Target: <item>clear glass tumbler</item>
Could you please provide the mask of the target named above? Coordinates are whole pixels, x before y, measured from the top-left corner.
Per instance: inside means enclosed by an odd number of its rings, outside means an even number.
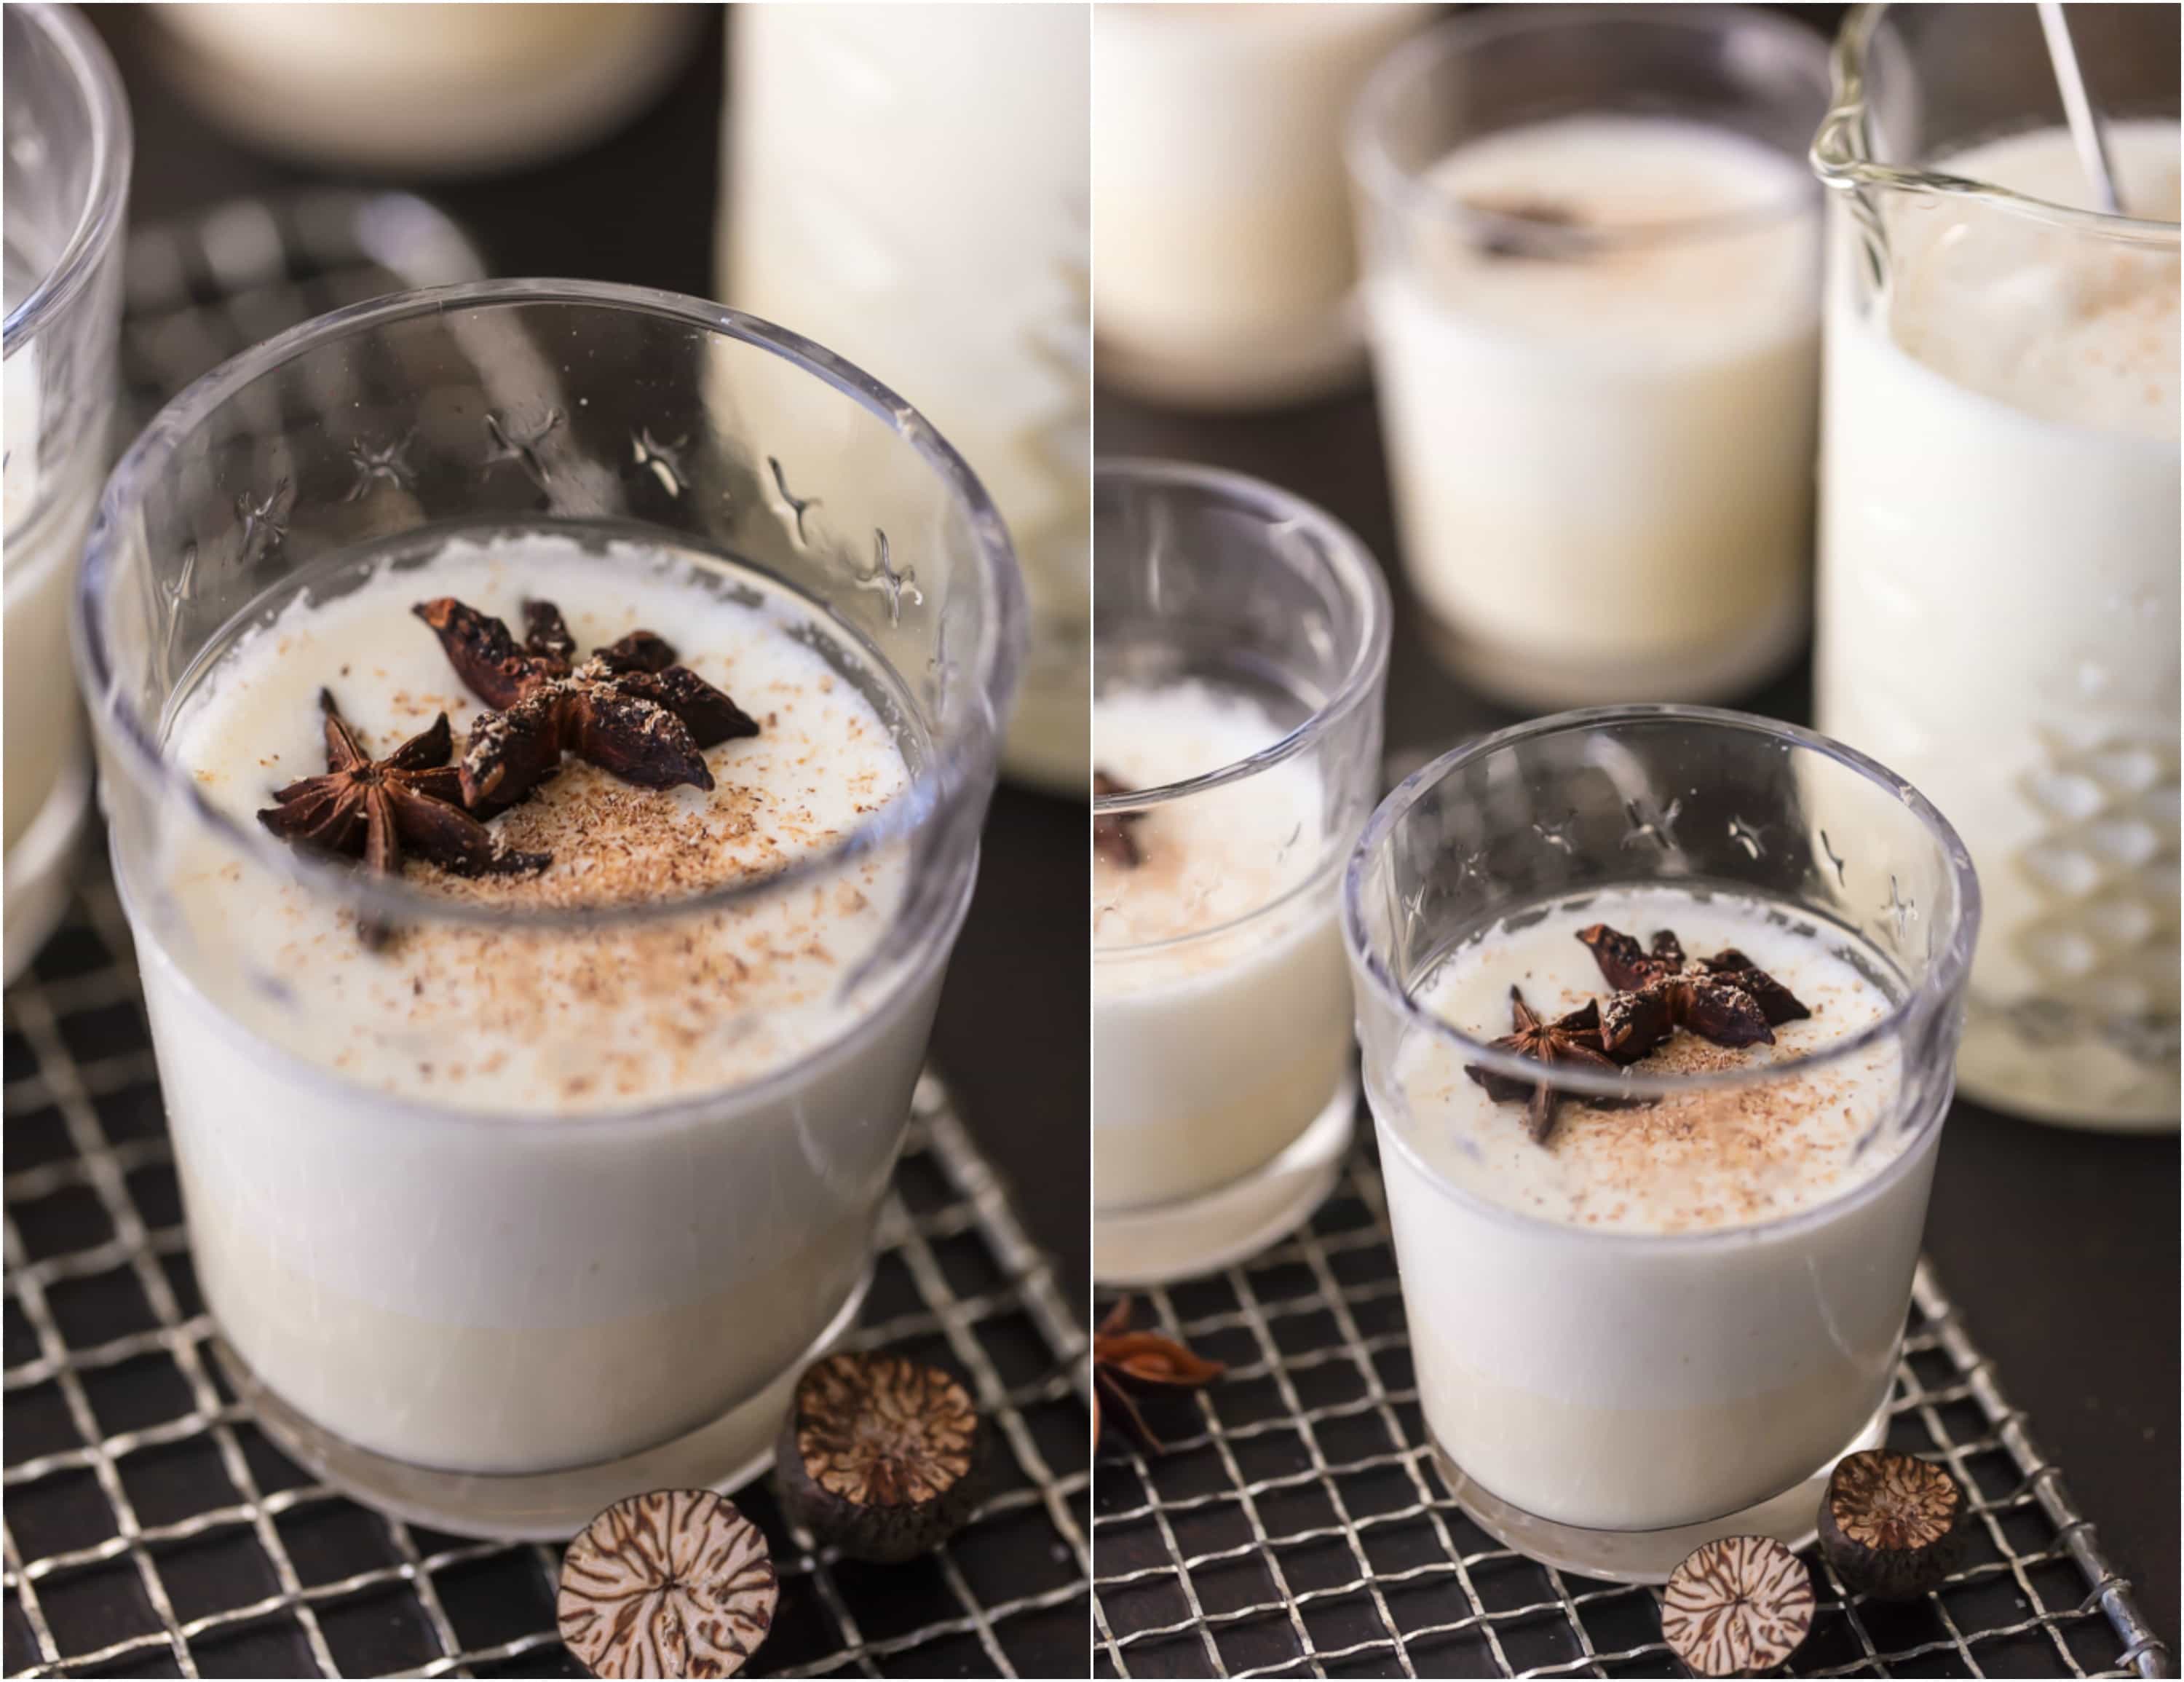
[[[1906,1314],[1979,921],[1979,884],[1961,843],[1927,800],[1885,768],[1808,731],[1715,710],[1635,706],[1565,713],[1457,749],[1407,780],[1374,813],[1348,869],[1342,899],[1368,1097],[1375,1119],[1426,1433],[1451,1490],[1486,1530],[1536,1558],[1607,1580],[1658,1581],[1703,1540],[1741,1532],[1808,1540],[1824,1477],[1841,1454],[1880,1440]],[[1817,1036],[1795,1055],[1702,1058],[1657,1072],[1533,1062],[1486,1043],[1507,1029],[1509,985],[1521,980],[1542,1012],[1557,949],[1606,993],[1570,931],[1633,903],[1684,938],[1696,959],[1716,945],[1747,949],[1812,1006]],[[1565,1105],[1552,1150],[1529,1142],[1524,1110],[1485,1098],[1468,1068],[1545,1087]],[[1457,1022],[1447,978],[1478,976],[1478,1021]],[[1573,1122],[1567,1106],[1596,1098],[1620,1104]]]
[[[119,77],[98,36],[73,8],[25,3],[5,8],[4,651],[4,970],[12,980],[35,954],[66,905],[69,871],[90,804],[91,766],[66,653],[68,594],[109,454],[116,404],[123,228],[131,161],[131,127]]]
[[[2007,6],[1857,8],[1846,21],[1835,58],[1836,101],[1813,152],[1831,196],[1815,686],[1819,727],[1894,766],[1941,804],[1965,837],[1988,888],[1987,933],[1972,980],[1959,1080],[1981,1103],[2051,1122],[2125,1131],[2173,1130],[2179,1118],[2179,983],[2180,464],[2179,13],[2173,7],[2071,7],[2076,52],[2100,104],[2124,214],[2101,212],[2077,158],[2034,9]]]
[[[1377,794],[1390,614],[1384,581],[1363,545],[1323,512],[1269,484],[1194,465],[1117,460],[1095,467],[1094,1273],[1106,1284],[1149,1283],[1203,1271],[1257,1251],[1306,1219],[1333,1183],[1354,1125],[1353,1012],[1335,921],[1340,865]]]
[[[98,742],[116,875],[138,950],[199,1279],[232,1371],[283,1445],[330,1480],[391,1510],[463,1534],[563,1535],[632,1490],[735,1481],[764,1462],[797,1370],[853,1318],[946,959],[967,904],[1023,628],[1019,582],[1005,530],[972,475],[914,409],[811,342],[717,306],[638,288],[542,280],[478,283],[385,298],[319,319],[228,362],[171,403],[117,466],[98,510],[75,603],[77,650]],[[224,651],[280,610],[340,601],[355,556],[426,567],[448,538],[506,542],[535,533],[580,543],[613,577],[666,552],[737,602],[763,590],[795,605],[794,636],[868,699],[908,764],[908,785],[783,871],[671,898],[653,883],[610,904],[496,905],[304,856],[203,795],[176,755],[174,731]],[[694,1000],[692,961],[786,907],[854,905],[874,868],[900,886],[890,916],[827,952],[820,999],[795,976]],[[428,1078],[482,1055],[475,1036],[511,997],[520,1020],[560,1022],[507,1053],[505,1085],[553,1084],[554,1100],[510,1107],[497,1079],[442,1101]],[[410,994],[420,1007],[366,1042],[427,1078],[396,1083],[321,1029],[342,986]],[[621,1021],[689,1022],[669,1064],[639,1063],[629,1097],[590,1072],[618,1051],[592,1023],[594,1003]],[[385,954],[293,937],[341,906],[402,932]]]
[[[1405,45],[1377,71],[1354,112],[1348,145],[1374,367],[1404,564],[1445,660],[1473,685],[1524,707],[1729,699],[1793,656],[1806,622],[1819,358],[1820,198],[1802,160],[1827,98],[1825,42],[1797,21],[1735,6],[1558,6],[1479,8]]]

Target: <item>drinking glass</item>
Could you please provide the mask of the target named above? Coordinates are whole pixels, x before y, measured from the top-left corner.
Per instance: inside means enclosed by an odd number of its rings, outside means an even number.
[[[1306,1218],[1332,1184],[1351,1133],[1356,1101],[1351,999],[1334,921],[1340,864],[1376,796],[1390,617],[1384,581],[1362,543],[1322,511],[1272,485],[1182,463],[1114,461],[1095,468],[1094,749],[1096,771],[1111,749],[1102,704],[1121,691],[1145,691],[1152,705],[1187,690],[1260,708],[1281,733],[1258,750],[1167,783],[1096,794],[1095,819],[1122,830],[1142,823],[1207,838],[1219,850],[1098,881],[1093,905],[1095,1273],[1104,1283],[1145,1283],[1210,1269],[1262,1249]],[[1223,832],[1251,837],[1242,853]]]
[[[1560,6],[1477,8],[1405,44],[1375,72],[1352,116],[1348,147],[1374,369],[1402,557],[1440,655],[1471,684],[1525,710],[1615,702],[1724,700],[1791,658],[1806,624],[1818,373],[1820,198],[1802,160],[1827,97],[1825,41],[1797,21],[1740,7]]]
[[[1457,1499],[1489,1532],[1535,1558],[1608,1580],[1660,1581],[1695,1547],[1714,1536],[1757,1532],[1800,1545],[1813,1535],[1822,1480],[1841,1454],[1881,1440],[1961,1024],[1964,983],[1979,923],[1979,884],[1960,841],[1925,798],[1882,766],[1808,731],[1730,712],[1669,705],[1575,711],[1522,725],[1456,749],[1408,778],[1373,813],[1343,883],[1343,927],[1427,1437]],[[1546,1066],[1493,1048],[1422,1005],[1419,993],[1447,957],[1486,931],[1613,889],[1644,887],[1759,900],[1791,931],[1858,967],[1888,1001],[1881,1018],[1802,1058],[1685,1075]],[[1672,1099],[1702,1091],[1763,1094],[1853,1057],[1880,1059],[1895,1074],[1858,1150],[1870,1171],[1813,1206],[1777,1218],[1676,1232],[1570,1223],[1496,1200],[1452,1174],[1476,1150],[1445,1134],[1444,1099],[1421,1072],[1477,1066],[1576,1098]]]
[[[1093,8],[1100,71],[1093,86],[1099,373],[1103,383],[1157,403],[1222,409],[1262,409],[1308,401],[1358,382],[1364,368],[1363,320],[1340,138],[1348,111],[1375,64],[1403,36],[1430,19],[1430,8],[1362,3],[1208,7],[1106,3]]]
[[[1008,537],[976,479],[915,409],[825,349],[749,316],[660,292],[585,282],[510,280],[401,294],[321,317],[231,360],[172,402],[119,464],[100,504],[75,604],[80,663],[100,749],[116,876],[141,961],[198,1278],[232,1373],[283,1445],[330,1480],[401,1514],[464,1534],[565,1535],[614,1499],[645,1487],[733,1483],[764,1462],[797,1372],[853,1319],[946,959],[965,911],[1024,627]],[[574,911],[480,905],[308,857],[203,799],[169,740],[177,710],[225,649],[309,579],[317,599],[341,593],[344,556],[540,532],[582,539],[607,568],[654,543],[730,563],[800,598],[815,627],[797,634],[874,705],[908,761],[910,784],[820,851],[773,875],[681,897]],[[314,1031],[310,957],[284,946],[281,916],[207,927],[191,886],[209,871],[407,930],[466,930],[479,961],[447,968],[448,1007],[408,1020],[398,1044],[426,1065],[472,1055],[460,1030],[499,978],[593,963],[623,987],[679,989],[691,943],[783,896],[851,894],[861,865],[900,860],[909,885],[882,938],[836,967],[827,1033],[813,1048],[662,1100],[596,1095],[549,1116],[393,1094],[332,1058]],[[721,1004],[710,1046],[759,1035],[797,1001],[760,986]],[[553,1035],[519,1055],[559,1056]]]
[[[91,768],[66,651],[68,594],[109,456],[115,409],[124,217],[131,165],[131,126],[119,78],[104,47],[80,13],[64,7],[25,3],[5,8],[4,649],[4,973],[11,981],[33,957],[65,907],[70,868],[91,799]]]

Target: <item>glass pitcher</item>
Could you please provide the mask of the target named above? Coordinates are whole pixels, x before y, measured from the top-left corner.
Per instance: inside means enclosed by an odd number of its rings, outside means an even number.
[[[1826,314],[1816,677],[1818,726],[1894,768],[1934,799],[1969,844],[1988,898],[1959,1067],[1960,1086],[1981,1102],[2046,1121],[2121,1131],[2174,1128],[2178,1111],[2179,405],[2178,14],[2175,8],[2075,5],[2068,14],[2115,174],[2123,214],[2102,214],[2072,143],[2033,7],[1863,6],[1848,14],[1835,53],[1833,105],[1814,147],[1814,166],[1833,194]]]

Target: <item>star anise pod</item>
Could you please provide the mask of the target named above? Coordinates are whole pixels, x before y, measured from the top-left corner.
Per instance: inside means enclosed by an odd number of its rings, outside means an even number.
[[[1100,1427],[1101,1397],[1112,1403],[1140,1444],[1150,1451],[1160,1452],[1164,1445],[1145,1422],[1132,1390],[1177,1393],[1203,1388],[1224,1373],[1224,1364],[1200,1356],[1180,1343],[1157,1333],[1129,1329],[1133,1303],[1125,1296],[1103,1320],[1093,1341],[1095,1438]]]
[[[1120,868],[1134,869],[1143,861],[1143,853],[1131,831],[1146,815],[1142,812],[1128,812],[1094,817],[1094,848],[1098,855]],[[1129,786],[1104,771],[1094,771],[1095,796],[1131,792]]]
[[[1595,1000],[1551,1022],[1543,1019],[1526,1004],[1518,988],[1510,989],[1513,1033],[1490,1043],[1491,1046],[1550,1066],[1585,1067],[1613,1072],[1619,1067],[1603,1048],[1601,1011]],[[1468,1065],[1465,1071],[1496,1102],[1527,1101],[1527,1128],[1534,1142],[1544,1145],[1552,1134],[1563,1094],[1548,1082],[1535,1083],[1501,1074],[1478,1065]]]
[[[373,760],[354,728],[342,717],[330,690],[320,690],[328,771],[275,791],[276,805],[256,814],[265,828],[283,839],[328,852],[361,858],[369,870],[384,877],[399,873],[405,848],[450,872],[465,876],[537,871],[550,862],[549,855],[505,849],[478,819],[463,809],[460,775],[448,763],[453,736],[444,711],[426,730],[402,744],[383,760]],[[359,926],[368,944],[381,944],[387,931],[368,920]]]
[[[1468,207],[1500,220],[1500,225],[1479,240],[1479,250],[1492,258],[1524,258],[1540,255],[1544,243],[1539,237],[1539,230],[1565,231],[1579,226],[1579,218],[1567,208],[1542,199],[1496,200],[1479,198],[1468,201]],[[1555,246],[1546,243],[1544,248],[1552,253]]]
[[[677,662],[674,648],[653,632],[638,630],[577,663],[575,642],[555,605],[541,600],[525,603],[526,638],[517,644],[504,622],[448,597],[416,604],[415,613],[435,631],[460,677],[492,709],[472,729],[459,767],[464,799],[474,811],[485,816],[515,805],[557,771],[566,751],[638,786],[658,790],[688,784],[710,790],[715,785],[702,751],[724,740],[757,735],[760,727],[722,693]]]
[[[1810,1011],[1787,989],[1734,948],[1696,962],[1686,957],[1674,933],[1664,929],[1655,935],[1650,952],[1634,937],[1602,923],[1580,929],[1576,937],[1591,950],[1604,977],[1614,989],[1664,1005],[1674,1025],[1726,1048],[1773,1042],[1774,1025],[1810,1016]]]

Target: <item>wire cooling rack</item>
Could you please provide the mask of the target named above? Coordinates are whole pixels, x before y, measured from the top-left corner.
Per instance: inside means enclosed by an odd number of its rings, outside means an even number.
[[[5,1005],[4,1659],[8,1674],[36,1676],[583,1676],[553,1633],[558,1550],[535,1545],[465,1541],[381,1516],[320,1484],[280,1454],[226,1387],[207,1345],[214,1330],[198,1295],[128,935],[109,881],[90,882],[29,977],[8,991]],[[783,1590],[755,1674],[1083,1674],[1090,1564],[1086,1338],[936,1079],[921,1082],[911,1136],[881,1218],[882,1255],[854,1343],[895,1345],[967,1373],[1004,1447],[978,1518],[937,1554],[905,1566],[862,1566],[795,1540],[762,1483],[737,1495],[773,1543]]]
[[[326,188],[270,199],[242,198],[190,215],[157,221],[131,231],[125,261],[121,365],[132,434],[186,386],[228,358],[288,328],[332,309],[394,292],[484,278],[486,265],[470,237],[437,208],[408,194]]]
[[[1298,1237],[1225,1273],[1140,1294],[1137,1313],[1229,1367],[1224,1378],[1197,1396],[1195,1429],[1180,1406],[1152,1417],[1168,1451],[1150,1460],[1107,1438],[1095,1470],[1095,1674],[1105,1676],[1675,1676],[1685,1674],[1662,1642],[1655,1591],[1591,1580],[1538,1564],[1490,1539],[1455,1505],[1426,1451],[1384,1199],[1368,1128],[1335,1192]],[[1892,1404],[1889,1446],[1943,1458],[1975,1496],[1974,1546],[1963,1568],[1924,1601],[1894,1607],[1850,1596],[1823,1565],[1817,1622],[1792,1674],[1836,1676],[2157,1676],[2171,1674],[2168,1651],[2148,1628],[2052,1464],[2045,1460],[1923,1264]]]

